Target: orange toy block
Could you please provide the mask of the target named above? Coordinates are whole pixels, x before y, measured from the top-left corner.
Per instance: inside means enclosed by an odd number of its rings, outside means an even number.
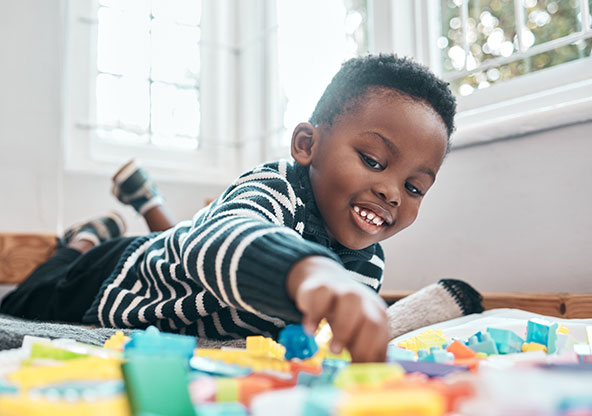
[[[476,353],[470,348],[463,343],[455,339],[446,349],[446,351],[452,353],[456,359],[470,359],[476,357]]]

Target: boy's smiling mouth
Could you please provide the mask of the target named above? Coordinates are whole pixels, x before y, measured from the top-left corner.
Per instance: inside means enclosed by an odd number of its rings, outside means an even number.
[[[382,227],[389,225],[392,220],[385,215],[380,215],[374,210],[366,207],[362,207],[357,205],[353,205],[352,214],[356,223],[362,230],[371,234],[377,233]]]

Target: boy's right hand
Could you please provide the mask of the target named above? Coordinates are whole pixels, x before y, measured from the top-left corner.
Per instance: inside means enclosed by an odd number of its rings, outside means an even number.
[[[291,269],[286,282],[287,293],[294,301],[297,307],[303,314],[303,324],[308,333],[313,333],[322,319],[326,318],[332,329],[333,337],[330,347],[332,352],[339,353],[344,347],[348,349],[354,362],[385,362],[388,340],[388,323],[385,302],[373,291],[347,276],[348,271],[335,261],[321,256],[311,256],[298,261]]]

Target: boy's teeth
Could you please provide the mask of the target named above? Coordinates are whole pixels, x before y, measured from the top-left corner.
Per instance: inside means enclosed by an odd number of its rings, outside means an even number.
[[[364,218],[368,223],[379,226],[383,224],[385,222],[384,221],[381,217],[376,214],[372,212],[368,212],[365,210],[361,209],[357,206],[354,206],[354,211]]]

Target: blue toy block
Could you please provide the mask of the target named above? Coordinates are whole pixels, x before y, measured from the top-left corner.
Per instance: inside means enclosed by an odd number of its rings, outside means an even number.
[[[303,326],[299,324],[292,324],[285,327],[280,333],[278,342],[286,348],[285,359],[288,360],[295,358],[304,359],[312,357],[319,350],[313,335],[307,334],[304,330]]]
[[[387,362],[406,361],[414,361],[416,357],[415,352],[412,350],[401,348],[394,345],[389,345],[387,351]]]
[[[124,355],[126,358],[132,354],[138,354],[152,356],[176,356],[184,358],[188,361],[193,355],[193,351],[197,346],[197,342],[196,338],[191,336],[167,333],[161,333],[155,326],[149,326],[145,331],[140,330],[134,331],[131,336],[131,340],[125,344]]]
[[[191,369],[195,370],[196,373],[204,373],[208,375],[227,377],[242,377],[248,375],[253,371],[249,368],[233,364],[229,364],[221,361],[216,361],[206,357],[195,356],[190,359],[189,364]]]
[[[535,342],[546,346],[549,354],[552,354],[556,352],[557,331],[558,324],[543,319],[533,318],[528,321],[526,342]]]
[[[196,409],[196,416],[247,416],[248,414],[247,410],[241,403],[237,402],[222,402],[218,403],[203,403],[198,405]]]
[[[474,351],[478,353],[484,353],[490,355],[496,355],[500,353],[495,342],[489,333],[480,333],[480,337],[481,341],[478,341],[478,339],[475,335],[470,337],[468,347]]]
[[[418,361],[425,362],[430,362],[441,363],[454,360],[454,355],[436,346],[431,348],[429,352],[427,350],[423,349],[418,350]]]
[[[522,345],[525,341],[513,331],[509,330],[494,328],[488,328],[487,332],[495,342],[499,354],[503,354],[516,353],[522,352]]]
[[[320,388],[311,389],[309,394],[305,398],[301,414],[308,416],[330,416],[334,414],[339,401],[339,396],[342,395],[341,390],[333,386],[318,387]]]

